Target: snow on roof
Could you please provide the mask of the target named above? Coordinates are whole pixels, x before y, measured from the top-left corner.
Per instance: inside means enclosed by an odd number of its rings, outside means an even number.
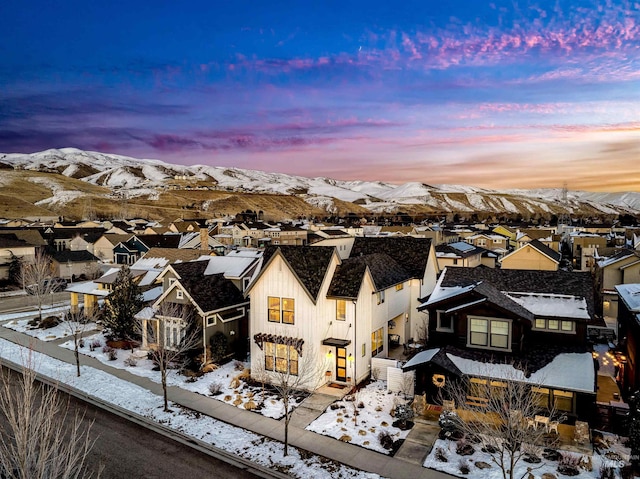
[[[412,367],[428,362],[437,354],[440,349],[439,348],[431,349],[419,352],[408,361],[404,364],[403,369],[411,368]]]
[[[634,255],[633,251],[628,253],[629,254],[623,255],[615,255],[608,257],[602,259],[602,260],[598,261],[598,266],[602,268],[610,265]]]
[[[534,293],[504,292],[504,294],[537,316],[544,317],[556,317],[582,319],[588,320],[590,319],[585,298],[569,295]]]
[[[164,268],[169,262],[168,258],[160,257],[144,257],[137,260],[130,268],[131,269],[141,270],[160,269]]]
[[[437,285],[428,300],[420,306],[426,306],[454,296],[472,291],[477,285],[476,283],[463,287],[461,286],[447,287],[440,287]]]
[[[640,284],[636,283],[634,284],[626,284],[616,285],[615,288],[627,307],[631,312],[635,312],[640,313]]]
[[[225,257],[239,257],[252,258],[256,259],[262,257],[264,251],[252,249],[238,249],[230,252]]]
[[[463,252],[467,252],[475,249],[475,246],[472,245],[466,242],[458,241],[460,242],[454,242],[447,245],[459,251]]]
[[[199,259],[206,259],[210,262],[205,270],[204,275],[211,275],[221,273],[227,278],[240,278],[251,265],[257,260],[253,257],[235,256],[204,256]]]
[[[463,358],[447,353],[448,357],[463,374],[470,376],[476,376],[522,382],[565,390],[593,393],[595,392],[595,374],[593,358],[590,352],[584,353],[566,353],[558,354],[549,364],[532,374],[527,378],[522,370],[516,368],[510,364],[490,364]]]
[[[162,294],[162,290],[163,290],[162,286],[158,286],[158,287],[153,288],[142,293],[143,299],[144,302],[148,302],[156,300]]]
[[[93,281],[85,281],[87,282],[73,283],[68,286],[65,291],[70,292],[81,294],[90,294],[96,296],[107,296],[110,292],[107,290],[99,289],[99,285]]]
[[[143,278],[142,278],[138,284],[141,287],[148,286],[154,283],[159,275],[162,271],[160,270],[149,270],[151,271],[147,271]]]
[[[137,319],[142,320],[147,319],[151,319],[154,317],[155,311],[152,307],[145,307],[137,313],[134,317]]]

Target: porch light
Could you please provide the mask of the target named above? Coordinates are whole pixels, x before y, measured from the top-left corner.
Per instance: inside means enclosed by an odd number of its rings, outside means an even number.
[[[333,353],[330,349],[327,353],[327,358],[331,359],[333,357]]]

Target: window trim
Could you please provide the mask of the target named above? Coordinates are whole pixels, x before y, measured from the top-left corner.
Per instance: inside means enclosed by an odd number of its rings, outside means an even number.
[[[274,296],[267,296],[267,322],[286,324],[289,325],[295,325],[295,298],[289,298]],[[290,302],[291,306],[290,309],[285,309],[285,302]],[[276,305],[276,299],[277,301],[277,308]],[[273,299],[273,305],[271,304]]]
[[[498,318],[478,316],[469,315],[467,318],[467,347],[479,349],[483,349],[499,351],[511,351],[512,329],[512,321],[505,318]],[[497,323],[499,322],[507,323],[508,328],[507,337],[507,347],[505,348],[498,346],[492,346],[494,333],[492,333],[492,323]],[[486,334],[486,345],[473,343],[471,341],[472,330],[471,329],[471,322],[474,320],[486,321],[487,325],[486,332],[476,332],[479,334]],[[495,334],[495,336],[505,337],[501,334]]]
[[[289,374],[293,376],[298,376],[299,355],[294,346],[281,343],[267,342],[264,343],[264,362],[265,370],[279,374]]]
[[[449,316],[448,317],[450,321],[450,326],[448,327],[442,326],[442,315],[443,315],[445,311],[443,310],[436,310],[436,331],[441,332],[446,332],[450,333],[454,332],[454,324],[453,317]]]
[[[378,329],[371,332],[371,357],[374,357],[380,354],[384,351],[384,326]]]
[[[533,328],[535,331],[546,332],[558,333],[563,334],[576,334],[576,321],[565,319],[541,318],[536,318],[533,324]],[[549,325],[550,321],[554,321],[557,322],[558,326],[557,328],[550,328]],[[566,325],[570,325],[572,329],[564,329]],[[538,322],[544,322],[544,326],[540,326]]]
[[[184,292],[182,290],[178,289],[176,289],[176,299],[184,299]]]

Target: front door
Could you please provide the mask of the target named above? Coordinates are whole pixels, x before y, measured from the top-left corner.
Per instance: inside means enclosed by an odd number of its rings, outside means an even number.
[[[347,363],[346,348],[336,347],[336,380],[339,381],[346,382],[347,374]]]

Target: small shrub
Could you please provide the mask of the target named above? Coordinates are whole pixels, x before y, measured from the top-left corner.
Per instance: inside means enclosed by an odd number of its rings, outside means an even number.
[[[440,462],[448,462],[448,460],[447,453],[445,449],[441,447],[438,447],[435,452],[435,459]]]
[[[438,423],[442,430],[446,433],[451,433],[460,429],[460,420],[458,415],[453,411],[444,410],[440,415]]]
[[[244,363],[241,361],[235,361],[234,364],[234,369],[237,371],[243,371],[245,368]]]
[[[381,431],[378,435],[378,439],[381,445],[384,449],[391,450],[394,441],[390,433],[386,431]]]
[[[561,453],[561,454],[557,469],[559,473],[569,476],[575,476],[580,473],[579,468],[581,460],[581,456],[569,453]]]
[[[555,449],[545,448],[542,453],[542,457],[547,460],[553,461],[557,461],[561,458],[561,454],[556,450]]]
[[[361,409],[365,408],[365,406],[363,402],[364,401],[360,401],[357,405],[357,408]]]
[[[461,473],[466,475],[467,474],[470,472],[470,467],[468,461],[464,459],[461,459],[458,465],[459,469],[459,470]]]
[[[603,463],[599,470],[599,479],[615,479],[615,469],[612,467],[607,466]]]
[[[57,316],[48,316],[41,321],[39,325],[40,329],[49,329],[54,327],[60,324],[61,319]]]
[[[475,451],[475,450],[472,445],[467,442],[466,439],[460,439],[456,444],[456,453],[459,455],[463,456],[467,456],[472,455]]]
[[[486,453],[493,454],[497,453],[498,452],[497,448],[490,444],[485,444],[481,449],[481,451]]]
[[[128,367],[136,367],[138,361],[136,357],[132,355],[129,356],[129,357],[124,360],[124,365]]]
[[[103,348],[103,353],[105,353],[110,361],[113,361],[117,359],[117,351],[115,348],[105,345]]]
[[[91,341],[89,345],[90,351],[93,351],[103,346],[99,339],[95,339]]]
[[[78,347],[80,348],[84,348],[85,346],[85,341],[82,337],[81,339],[79,339],[78,343]]]
[[[217,382],[213,382],[209,384],[208,388],[210,395],[215,396],[221,394],[222,390],[222,385]]]
[[[394,416],[397,420],[393,424],[403,430],[410,428],[413,425],[410,420],[414,418],[415,414],[411,406],[404,404],[398,404],[395,409]],[[411,426],[408,425],[411,423]]]
[[[345,434],[340,437],[339,440],[343,442],[351,442],[352,438],[348,435]]]

